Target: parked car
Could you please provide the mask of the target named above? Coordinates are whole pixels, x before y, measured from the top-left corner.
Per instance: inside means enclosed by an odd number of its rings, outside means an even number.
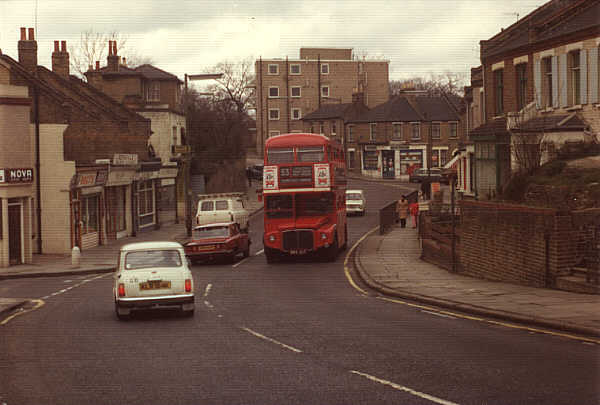
[[[247,233],[249,214],[244,205],[242,193],[218,193],[216,194],[203,194],[198,196],[199,199],[197,209],[196,224],[201,225],[230,222],[234,222],[239,224],[242,231]]]
[[[409,182],[414,183],[412,182],[420,183],[425,179],[430,178],[432,182],[441,182],[442,178],[442,173],[440,169],[434,168],[429,169],[423,168],[418,168],[412,172],[412,173],[409,177]]]
[[[255,165],[249,166],[248,170],[249,170],[251,178],[257,180],[262,181],[263,177],[263,166],[264,165],[260,164],[259,165]]]
[[[192,274],[188,266],[183,246],[177,242],[165,241],[157,242],[143,242],[127,244],[120,249],[116,271],[114,275],[113,292],[116,316],[121,320],[128,319],[134,310],[162,307],[178,307],[185,315],[192,316],[194,312],[194,284]]]
[[[225,258],[230,261],[234,261],[237,255],[242,254],[244,258],[249,256],[250,242],[249,235],[240,231],[238,223],[229,222],[198,226],[193,229],[191,240],[184,244],[185,255],[194,263],[205,260],[211,260],[219,258]]]
[[[363,190],[354,189],[356,190],[346,190],[346,209],[347,215],[353,214],[357,214],[363,216],[365,212],[366,200],[364,195]]]

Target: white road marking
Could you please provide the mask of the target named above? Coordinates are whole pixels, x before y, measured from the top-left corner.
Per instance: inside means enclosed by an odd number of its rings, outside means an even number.
[[[449,315],[436,312],[429,311],[423,310],[420,311],[426,313],[433,315],[446,318],[455,319],[456,319],[456,317]]]
[[[390,386],[395,389],[406,392],[413,395],[421,398],[426,399],[432,402],[443,405],[458,405],[456,403],[442,399],[436,397],[431,395],[414,390],[410,388],[385,380],[357,371],[352,370],[351,373],[364,377],[370,380],[381,384]]]
[[[254,331],[248,328],[244,327],[240,328],[257,337],[275,344],[292,351],[297,353],[301,353],[302,351],[301,350],[285,344]]]
[[[210,303],[211,302],[205,300],[204,303],[204,305],[211,309],[215,307]]]
[[[209,283],[206,287],[206,289],[205,287],[204,297],[207,297],[211,290],[212,286],[213,285]]]
[[[235,268],[247,260],[249,259],[247,258],[246,258],[242,259],[242,260],[238,262],[231,266],[234,268]]]
[[[1,321],[0,322],[0,326],[7,324],[10,320],[17,316],[22,315],[28,312],[30,312],[39,308],[45,304],[44,300],[38,299],[33,299],[29,301],[31,301],[36,303],[37,304],[33,307],[28,309],[22,309],[22,308],[17,312],[13,314]]]
[[[254,254],[256,255],[254,256],[257,256],[263,253],[264,253],[264,249],[262,249]]]

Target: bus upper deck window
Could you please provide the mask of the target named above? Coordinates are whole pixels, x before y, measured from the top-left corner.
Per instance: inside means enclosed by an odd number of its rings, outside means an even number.
[[[311,146],[309,147],[298,147],[297,152],[298,158],[298,162],[324,162],[324,150],[323,146]]]
[[[287,163],[294,163],[294,155],[293,148],[271,148],[267,150],[268,163],[272,164]]]

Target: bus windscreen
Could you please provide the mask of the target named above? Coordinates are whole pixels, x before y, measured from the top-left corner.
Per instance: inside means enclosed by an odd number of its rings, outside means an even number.
[[[267,159],[269,164],[292,163],[294,162],[294,152],[292,147],[287,148],[269,148],[267,151]]]
[[[297,152],[298,162],[312,162],[316,163],[324,161],[324,150],[323,146],[309,146],[307,147],[298,147]]]

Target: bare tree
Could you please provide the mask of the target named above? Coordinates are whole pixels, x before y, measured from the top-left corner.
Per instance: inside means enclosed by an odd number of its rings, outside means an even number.
[[[108,52],[108,41],[116,41],[117,47],[117,53],[121,56],[126,57],[129,66],[137,66],[146,63],[152,63],[151,58],[141,56],[137,52],[127,45],[128,37],[116,31],[106,33],[96,32],[92,28],[81,33],[79,43],[69,46],[70,66],[71,71],[81,78],[85,80],[84,73],[98,61],[104,61]]]
[[[228,61],[221,62],[213,67],[207,69],[207,73],[223,73],[222,78],[216,80],[216,84],[212,84],[207,87],[208,92],[212,93],[215,100],[221,103],[232,103],[239,114],[247,115],[252,103],[254,81],[253,66],[253,58],[249,57],[236,62]]]

